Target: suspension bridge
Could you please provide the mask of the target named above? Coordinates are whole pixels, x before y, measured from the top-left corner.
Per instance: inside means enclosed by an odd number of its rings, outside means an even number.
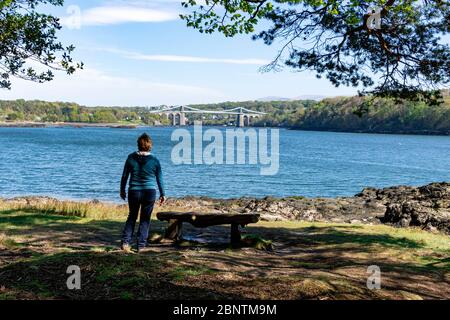
[[[158,107],[149,108],[151,113],[166,115],[171,122],[172,126],[183,126],[187,125],[189,120],[186,115],[189,114],[204,114],[236,116],[236,127],[242,127],[249,126],[254,118],[258,118],[266,115],[266,113],[257,111],[250,110],[242,107],[226,110],[207,110],[199,109],[187,106],[175,106],[171,107],[164,106]]]

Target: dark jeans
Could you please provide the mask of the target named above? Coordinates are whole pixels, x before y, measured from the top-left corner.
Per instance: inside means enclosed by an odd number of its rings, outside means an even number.
[[[129,191],[128,197],[129,207],[129,215],[123,231],[122,244],[128,245],[131,243],[133,236],[136,222],[140,209],[140,223],[137,236],[138,246],[139,249],[146,248],[150,225],[150,220],[156,199],[156,190],[140,190],[138,191]]]

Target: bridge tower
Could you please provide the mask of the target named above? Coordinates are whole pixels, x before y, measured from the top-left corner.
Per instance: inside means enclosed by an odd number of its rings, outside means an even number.
[[[239,108],[239,114],[237,115],[237,119],[236,126],[240,128],[245,127],[245,116],[243,108]]]
[[[180,119],[180,126],[186,126],[186,118],[185,107],[183,106],[181,106]]]
[[[172,115],[172,126],[176,126],[177,124],[176,114],[174,112]]]

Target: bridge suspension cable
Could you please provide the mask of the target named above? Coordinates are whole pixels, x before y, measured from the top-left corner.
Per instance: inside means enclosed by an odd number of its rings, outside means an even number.
[[[242,114],[247,115],[266,115],[267,113],[256,111],[250,110],[246,108],[239,107],[231,109],[219,110],[207,110],[195,108],[187,106],[174,106],[172,107],[168,107],[152,108],[151,113],[169,113],[174,112],[187,113],[210,114],[221,114],[238,115]]]

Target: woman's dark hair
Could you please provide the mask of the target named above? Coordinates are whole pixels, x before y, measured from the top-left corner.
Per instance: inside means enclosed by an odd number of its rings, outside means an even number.
[[[151,151],[153,146],[153,142],[150,136],[146,133],[144,133],[139,137],[137,142],[139,151],[144,152],[149,152]]]

